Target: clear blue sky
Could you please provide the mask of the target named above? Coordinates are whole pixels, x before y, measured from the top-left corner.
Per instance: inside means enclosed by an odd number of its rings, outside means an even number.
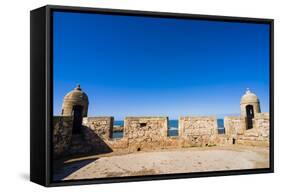
[[[98,116],[103,115],[114,116],[118,121],[126,116],[149,115],[168,115],[172,120],[182,115],[216,115],[220,117],[226,115],[235,115],[240,113],[239,105],[240,99],[247,87],[257,94],[261,103],[261,111],[269,112],[269,25],[263,24],[257,24],[173,19],[121,16],[63,12],[54,12],[54,114],[60,114],[63,99],[64,95],[73,89],[79,83],[89,98],[89,116]]]

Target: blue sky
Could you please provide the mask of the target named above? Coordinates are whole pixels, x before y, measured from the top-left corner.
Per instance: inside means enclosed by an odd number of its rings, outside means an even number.
[[[126,116],[153,115],[168,115],[172,120],[182,115],[215,115],[219,116],[239,114],[239,109],[240,98],[248,87],[259,97],[261,104],[261,111],[269,112],[269,25],[263,24],[258,24],[193,20],[188,20],[124,16],[63,12],[54,12],[54,115],[60,114],[64,95],[70,91],[79,83],[89,98],[89,116],[99,116],[103,115],[114,116],[118,121]]]

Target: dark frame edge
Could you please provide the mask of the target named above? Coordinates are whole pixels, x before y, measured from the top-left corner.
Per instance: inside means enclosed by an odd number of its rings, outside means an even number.
[[[50,10],[53,10],[79,12],[94,12],[102,14],[130,15],[133,16],[141,16],[156,17],[183,18],[205,20],[229,21],[238,22],[244,22],[248,23],[248,22],[269,24],[273,22],[273,19],[269,18],[265,18],[245,17],[231,16],[200,14],[181,13],[169,12],[156,11],[138,10],[134,10],[106,8],[88,7],[71,6],[55,5],[49,4],[45,6]]]
[[[47,158],[46,134],[47,130],[46,123],[46,107],[45,103],[46,97],[46,88],[44,83],[46,76],[46,41],[46,6],[30,11],[30,181],[41,185],[46,186],[48,179],[46,174],[47,170],[46,164]]]
[[[275,20],[271,19],[269,25],[270,23],[270,68],[269,72],[270,80],[270,120],[270,169],[273,174],[274,172],[274,21]]]
[[[47,4],[46,9],[46,56],[47,54],[46,63],[46,92],[47,97],[46,100],[46,113],[47,111],[46,118],[46,151],[47,156],[46,161],[46,186],[51,186],[52,178],[51,172],[52,166],[52,151],[51,153],[52,145],[52,129],[51,131],[52,124],[53,110],[52,112],[53,96],[53,77],[52,72],[53,68],[52,66],[53,56],[52,45],[53,37],[52,32],[53,28],[53,21],[52,16],[51,9]]]

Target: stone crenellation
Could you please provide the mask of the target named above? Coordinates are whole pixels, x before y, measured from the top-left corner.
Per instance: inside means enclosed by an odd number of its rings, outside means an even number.
[[[216,116],[185,116],[179,117],[178,126],[178,136],[168,136],[169,126],[169,118],[165,116],[157,117],[153,116],[127,117],[124,120],[124,126],[114,127],[114,117],[109,116],[101,117],[84,117],[86,112],[82,111],[82,117],[78,118],[78,122],[81,121],[81,126],[77,127],[78,123],[75,120],[75,116],[65,116],[53,117],[53,148],[54,158],[70,155],[89,154],[98,154],[114,152],[130,153],[131,152],[181,148],[192,147],[209,147],[219,145],[242,145],[269,146],[269,138],[270,134],[269,125],[270,120],[269,113],[260,113],[259,99],[253,94],[248,89],[246,93],[242,98],[240,103],[241,111],[241,116],[228,116],[224,118],[225,134],[218,134],[218,125]],[[123,131],[123,138],[113,138],[113,131]],[[85,99],[87,97],[84,92],[82,94]],[[80,86],[78,91],[82,92]],[[75,125],[75,133],[73,130]]]
[[[184,138],[186,138],[189,142],[189,146],[194,146],[192,147],[199,146],[206,146],[215,145],[215,141],[217,136],[218,136],[218,129],[217,118],[215,117],[209,116],[206,116],[202,117],[180,117],[179,126],[179,135]]]
[[[128,140],[128,149],[130,152],[137,151],[162,148],[165,138],[167,138],[168,130],[168,117],[126,117],[124,123],[124,136],[122,136]]]

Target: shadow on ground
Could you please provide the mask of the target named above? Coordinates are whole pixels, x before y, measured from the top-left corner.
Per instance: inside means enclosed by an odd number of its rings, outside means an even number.
[[[64,179],[66,177],[75,172],[81,168],[99,159],[100,158],[90,158],[92,159],[80,160],[72,162],[60,161],[56,161],[54,162],[53,173],[53,180],[56,181],[60,181]]]

